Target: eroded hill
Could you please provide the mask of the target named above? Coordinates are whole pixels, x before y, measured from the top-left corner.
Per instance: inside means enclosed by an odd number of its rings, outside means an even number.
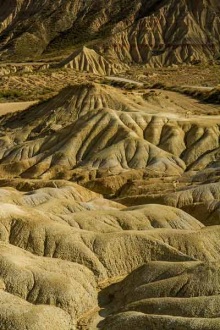
[[[60,330],[131,329],[160,328],[169,329],[171,322],[175,328],[216,330],[219,326],[219,223],[220,219],[219,190],[219,105],[202,102],[194,98],[171,91],[144,88],[140,83],[138,88],[128,90],[97,83],[83,83],[69,86],[47,101],[35,105],[23,111],[8,113],[0,118],[1,130],[0,173],[0,322],[2,329],[34,330],[39,329]]]
[[[207,105],[176,93],[151,90],[147,91],[123,92],[119,89],[97,84],[83,84],[66,88],[55,97],[41,104],[34,106],[26,111],[1,117],[1,155],[0,168],[2,177],[20,176],[28,178],[42,178],[47,179],[58,178],[73,179],[85,181],[100,177],[99,173],[104,172],[105,177],[115,174],[120,174],[129,170],[140,170],[145,172],[158,174],[163,172],[165,176],[179,175],[188,170],[201,170],[205,168],[212,162],[218,159],[219,147],[219,118],[217,106]]]
[[[126,208],[120,204],[106,200],[100,195],[90,191],[74,183],[58,180],[51,181],[15,179],[0,183],[6,187],[0,188],[0,274],[1,278],[0,295],[0,318],[3,329],[13,328],[34,330],[38,328],[44,329],[115,329],[126,328],[130,329],[152,327],[159,329],[161,324],[168,329],[171,321],[176,327],[182,326],[191,329],[217,329],[219,322],[218,308],[219,300],[219,226],[207,227],[185,212],[169,206],[147,204],[142,206]],[[6,311],[10,307],[10,314]]]

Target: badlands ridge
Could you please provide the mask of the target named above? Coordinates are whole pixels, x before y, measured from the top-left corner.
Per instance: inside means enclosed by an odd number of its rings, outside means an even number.
[[[219,58],[220,12],[219,0],[201,0],[196,2],[191,0],[158,0],[147,1],[143,0],[136,0],[132,1],[124,0],[94,1],[68,0],[64,1],[56,0],[19,0],[15,1],[1,0],[0,5],[1,10],[0,17],[0,54],[1,58],[21,61],[60,56],[64,58],[69,56],[70,52],[81,48],[82,43],[97,52],[100,57],[104,56],[106,61],[112,61],[116,64],[121,65],[132,63],[146,64],[150,66],[157,66],[215,60]]]

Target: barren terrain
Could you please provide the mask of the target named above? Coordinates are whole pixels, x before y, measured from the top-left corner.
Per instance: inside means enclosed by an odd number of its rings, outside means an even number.
[[[220,7],[218,0],[184,1],[151,1],[139,0],[131,1],[27,0],[10,1],[0,0],[0,330],[184,330],[220,330],[220,94]]]
[[[9,107],[2,103],[1,108],[6,113],[1,119],[0,204],[1,266],[1,298],[5,303],[0,306],[0,319],[4,330],[11,326],[16,329],[143,329],[147,326],[168,329],[171,321],[176,329],[183,327],[190,329],[217,329],[220,323],[218,310],[219,242],[219,134],[220,116],[218,104],[205,103],[197,99],[177,92],[159,89],[148,89],[143,85],[138,84],[130,89],[101,84],[97,78],[96,82],[79,83],[65,88],[53,97],[26,110],[15,112],[16,108],[12,102]],[[6,314],[6,308],[10,305],[11,315]],[[121,77],[117,81],[125,82]]]

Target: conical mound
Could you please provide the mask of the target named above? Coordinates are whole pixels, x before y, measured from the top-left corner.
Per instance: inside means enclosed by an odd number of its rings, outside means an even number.
[[[125,70],[126,66],[118,63],[113,63],[104,58],[105,57],[99,54],[94,50],[89,48],[88,48],[84,46],[84,47],[80,49],[75,52],[69,57],[64,61],[60,63],[60,67],[75,69],[79,71],[84,71],[99,75],[111,75],[116,74]]]

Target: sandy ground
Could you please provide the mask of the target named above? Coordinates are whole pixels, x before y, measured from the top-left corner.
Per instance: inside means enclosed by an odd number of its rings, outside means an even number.
[[[14,102],[4,103],[0,103],[0,116],[5,114],[24,110],[33,105],[38,102],[36,101],[31,101],[29,102]]]
[[[144,84],[137,81],[125,78],[113,76],[106,76],[105,78],[108,80],[123,82],[128,83],[136,84],[138,86],[143,86]]]
[[[184,85],[181,87],[186,88],[191,88],[199,90],[201,90],[209,92],[213,90],[213,87],[200,86],[188,85]]]

